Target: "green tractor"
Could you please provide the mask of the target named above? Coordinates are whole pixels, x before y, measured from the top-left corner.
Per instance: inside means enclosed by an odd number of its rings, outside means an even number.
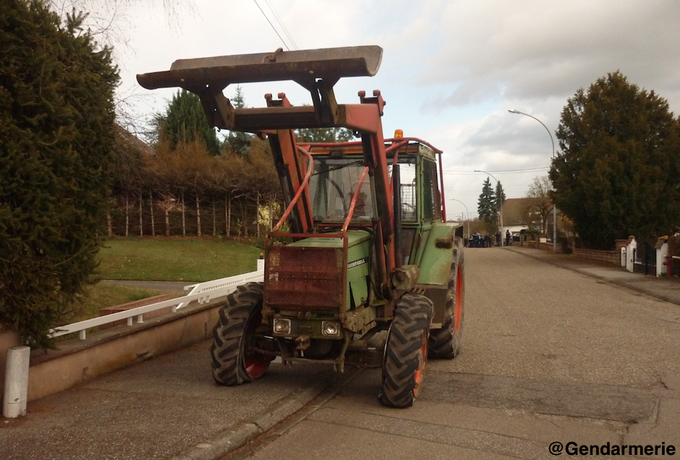
[[[138,75],[138,82],[146,88],[181,87],[200,96],[208,120],[214,127],[254,133],[268,139],[287,207],[277,226],[266,236],[264,282],[244,284],[229,296],[214,328],[211,350],[214,380],[221,385],[238,385],[262,377],[275,357],[288,366],[297,360],[330,363],[341,373],[347,365],[383,367],[379,400],[388,407],[411,407],[421,391],[427,357],[450,359],[458,355],[461,347],[464,294],[463,226],[446,223],[441,151],[422,140],[404,137],[399,131],[390,140],[383,137],[381,118],[385,104],[378,90],[370,98],[360,91],[358,104],[337,104],[332,88],[341,77],[375,75],[382,59],[381,47],[365,46],[177,60],[168,71]],[[222,92],[228,84],[292,80],[311,92],[312,105],[292,106],[284,94],[265,96],[267,107],[234,109]],[[300,143],[295,138],[295,129],[343,127],[353,131],[360,141],[339,143]]]

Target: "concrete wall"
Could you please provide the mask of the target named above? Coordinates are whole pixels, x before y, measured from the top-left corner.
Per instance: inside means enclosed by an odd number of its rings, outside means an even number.
[[[218,312],[225,299],[216,299],[206,305],[193,304],[178,311],[154,318],[132,326],[121,326],[90,333],[87,339],[82,341],[77,338],[58,341],[58,350],[32,350],[29,374],[28,401],[33,401],[64,390],[84,381],[146,359],[194,344],[211,336],[212,328],[218,318]],[[18,345],[18,339],[15,335],[14,339],[7,338],[7,343],[0,341],[0,350],[2,365],[0,372],[0,380],[4,381],[6,350],[12,346]]]
[[[538,241],[540,242],[535,243],[538,248],[544,250],[551,252],[552,252],[556,249],[557,254],[562,252],[560,243],[559,245],[558,243],[555,247],[552,242],[548,243],[549,242],[542,242]]]
[[[582,258],[607,262],[615,265],[620,266],[620,260],[621,258],[620,251],[608,251],[587,249],[573,248],[573,255]]]

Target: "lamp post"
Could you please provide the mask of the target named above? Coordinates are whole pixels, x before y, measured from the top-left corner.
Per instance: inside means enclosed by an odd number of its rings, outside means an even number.
[[[539,122],[545,129],[549,134],[552,146],[552,154],[551,158],[554,159],[555,153],[554,139],[550,131],[547,127],[542,121],[535,117],[529,114],[513,109],[508,109],[509,113],[523,115],[531,118]],[[557,210],[555,205],[553,201],[553,252],[556,253],[556,238],[557,220],[556,214]]]
[[[466,205],[461,201],[453,198],[449,198],[449,201],[454,201],[458,202],[462,204],[466,210],[467,216],[467,237],[469,240],[470,235],[469,230],[469,224],[470,214]]]
[[[503,222],[502,203],[500,199],[500,197],[498,197],[499,207],[500,224],[500,228],[499,230],[501,234],[501,247],[503,246],[504,236],[502,233],[503,226]],[[474,170],[475,172],[484,173],[488,175],[493,178],[496,182],[496,188],[498,191],[499,187],[498,186],[499,182],[497,178],[490,173],[486,171],[480,170]]]

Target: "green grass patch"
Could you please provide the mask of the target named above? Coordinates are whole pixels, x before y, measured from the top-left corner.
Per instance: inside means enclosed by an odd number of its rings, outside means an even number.
[[[99,254],[100,265],[97,274],[103,279],[162,281],[179,281],[202,282],[254,271],[257,266],[257,259],[262,251],[256,247],[231,241],[214,241],[167,238],[117,238],[106,240]]]
[[[130,302],[167,293],[162,291],[143,289],[111,284],[98,283],[87,287],[83,295],[78,303],[74,308],[72,315],[66,320],[70,323],[92,318],[98,317],[100,309],[112,306],[116,306]],[[174,293],[173,297],[182,295],[182,293]]]

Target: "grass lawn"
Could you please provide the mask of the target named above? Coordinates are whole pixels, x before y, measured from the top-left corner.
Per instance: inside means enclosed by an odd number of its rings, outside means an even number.
[[[100,264],[97,274],[101,279],[181,281],[196,282],[207,281],[249,272],[256,270],[257,260],[262,250],[250,245],[229,241],[196,240],[172,238],[116,238],[105,241],[99,255]]]
[[[98,255],[100,265],[97,271],[97,276],[102,279],[157,281],[179,281],[196,282],[207,281],[254,271],[256,267],[261,250],[250,245],[229,241],[198,240],[171,238],[115,238],[106,241]],[[166,292],[109,284],[97,283],[91,286],[87,286],[80,302],[71,307],[71,311],[64,316],[61,325],[99,316],[100,309],[158,295]],[[174,296],[183,295],[174,292]]]
[[[98,284],[86,287],[80,302],[73,307],[73,311],[62,320],[63,324],[81,321],[99,316],[99,310],[106,307],[114,306],[166,293],[162,291],[136,288],[111,284],[97,283]],[[182,294],[176,294],[177,297]]]

